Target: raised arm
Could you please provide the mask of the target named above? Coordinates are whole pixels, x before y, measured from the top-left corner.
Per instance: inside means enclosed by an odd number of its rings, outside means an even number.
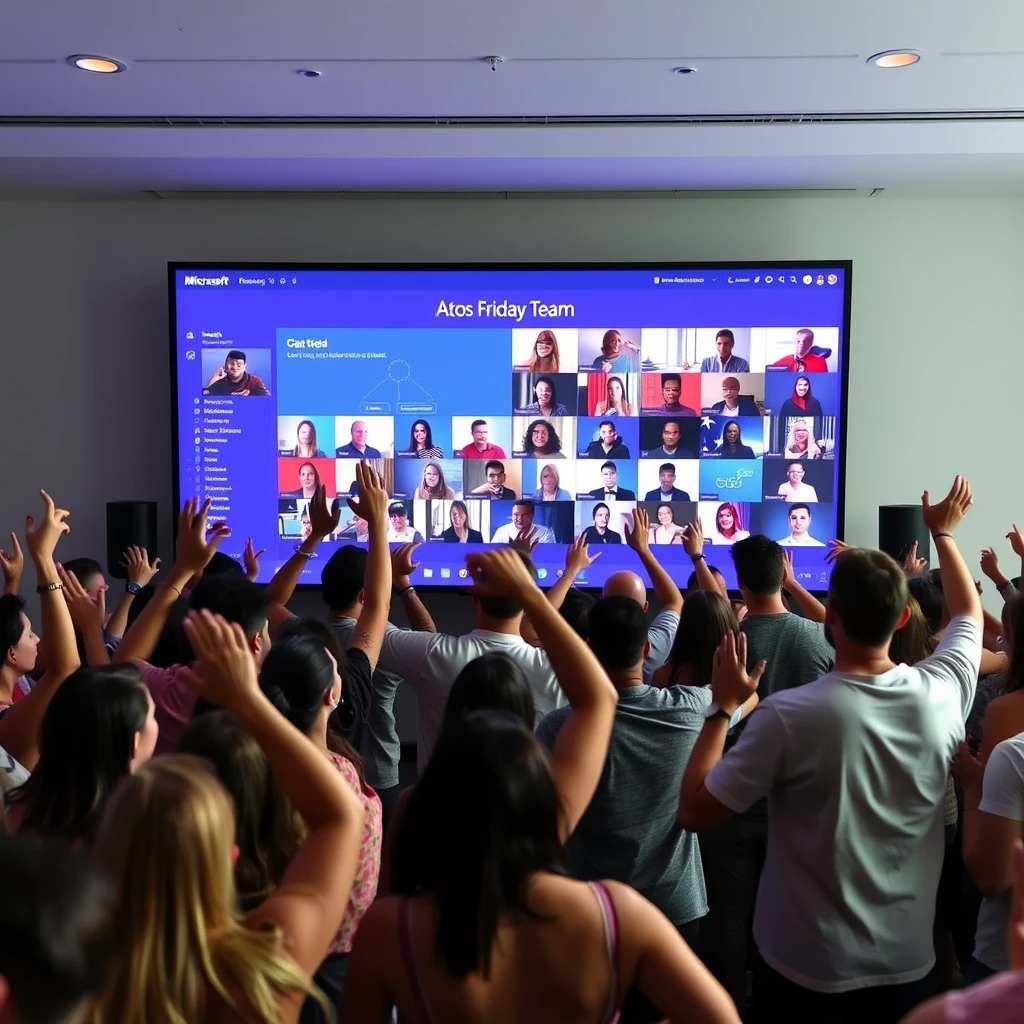
[[[0,717],[0,745],[31,772],[38,762],[38,737],[40,725],[50,702],[60,685],[80,666],[73,626],[52,554],[60,538],[70,532],[67,510],[56,508],[53,501],[45,491],[40,491],[44,506],[44,514],[37,526],[32,516],[26,516],[26,546],[35,568],[41,609],[41,631],[47,647],[47,669],[29,693]]]
[[[552,753],[552,769],[563,815],[560,834],[563,841],[572,833],[594,794],[604,766],[618,699],[617,692],[593,653],[549,603],[519,556],[510,548],[470,556],[466,561],[477,592],[483,596],[508,596],[516,599],[530,618],[550,661],[552,669],[572,709],[560,731]]]
[[[294,616],[286,606],[291,599],[302,573],[306,569],[325,536],[329,535],[337,529],[340,519],[340,508],[328,504],[325,485],[320,484],[309,501],[308,512],[310,523],[310,535],[299,544],[294,553],[278,571],[267,586],[266,592],[269,599],[268,616],[272,634],[282,622]]]
[[[602,553],[599,549],[594,555],[590,556],[585,532],[575,539],[567,551],[563,573],[553,586],[546,591],[547,600],[553,609],[559,610],[578,576],[598,559]],[[543,647],[541,641],[531,623],[528,615],[524,615],[520,629],[521,635],[532,647]]]
[[[12,531],[10,535],[11,552],[0,550],[0,570],[2,570],[4,581],[3,594],[8,595],[17,595],[18,593],[25,566],[25,559],[16,534]]]
[[[1024,535],[1018,525],[1014,523],[1010,532],[1007,533],[1006,539],[1010,540],[1012,549],[1021,561],[1021,570],[1020,574],[1024,576]]]
[[[796,580],[793,570],[791,549],[784,549],[785,565],[783,583],[783,588],[792,598],[806,618],[815,622],[824,623],[826,615],[825,607]]]
[[[146,587],[159,570],[161,560],[159,557],[150,562],[147,549],[131,545],[122,555],[127,571],[127,585],[135,584],[140,588]],[[128,614],[136,595],[126,589],[106,624],[106,631],[110,636],[119,638],[123,637],[127,624]]]
[[[178,669],[181,678],[196,690],[198,695],[233,712],[264,751],[271,769],[309,830],[276,892],[247,916],[246,923],[255,930],[274,924],[284,931],[284,949],[310,977],[322,961],[345,910],[354,877],[359,850],[364,813],[357,795],[315,745],[276,710],[259,689],[255,666],[242,628],[204,610],[190,613],[184,624],[201,670],[197,673],[187,668]]]
[[[411,577],[420,564],[413,559],[414,552],[423,542],[417,542],[402,545],[391,552],[393,587],[403,606],[410,628],[416,631],[437,633],[436,626],[430,614],[418,596],[414,585],[411,581]]]
[[[728,590],[723,580],[716,578],[708,566],[703,551],[705,541],[699,519],[690,523],[684,536],[684,545],[696,571],[699,589],[721,594],[725,599],[729,600]]]
[[[368,556],[365,570],[363,607],[349,640],[349,646],[361,649],[366,655],[370,663],[371,671],[376,668],[389,615],[392,580],[392,564],[387,538],[388,521],[387,517],[388,493],[381,476],[364,461],[356,465],[356,477],[359,495],[348,499],[351,510],[368,524]]]
[[[73,625],[81,637],[86,665],[95,666],[108,664],[110,660],[103,637],[103,626],[105,615],[105,592],[101,590],[94,602],[74,574],[58,566],[58,574]]]
[[[207,517],[212,501],[208,497],[201,505],[197,497],[186,502],[179,516],[175,561],[167,577],[156,590],[152,598],[127,631],[114,654],[112,661],[118,663],[134,659],[147,660],[151,655],[159,639],[171,608],[194,574],[202,571],[212,558],[224,536],[231,535],[227,523],[219,523],[211,528],[207,537]]]
[[[953,538],[953,532],[973,502],[969,481],[958,474],[946,498],[934,506],[930,502],[929,492],[925,491],[922,496],[923,517],[935,543],[942,576],[944,598],[950,618],[969,616],[976,621],[980,629],[983,625],[982,608],[974,580]]]
[[[645,510],[638,506],[633,510],[632,523],[626,523],[624,528],[626,544],[636,552],[651,580],[654,591],[664,610],[680,613],[683,606],[683,599],[681,591],[650,549],[650,520]]]

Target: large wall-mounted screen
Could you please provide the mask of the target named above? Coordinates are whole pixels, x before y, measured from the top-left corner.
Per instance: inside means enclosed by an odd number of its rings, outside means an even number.
[[[338,531],[324,541],[302,580],[318,583],[322,564],[338,544],[365,542],[364,525],[347,507],[360,458],[381,471],[391,496],[389,539],[423,541],[417,585],[459,586],[468,548],[506,542],[522,531],[535,530],[534,557],[542,579],[553,580],[563,565],[566,545],[583,532],[602,555],[578,582],[597,587],[616,569],[639,567],[623,536],[638,504],[649,513],[652,545],[681,585],[693,570],[681,540],[685,524],[699,520],[708,543],[707,558],[735,585],[728,545],[752,533],[763,533],[792,548],[796,573],[810,590],[826,588],[825,542],[842,532],[850,263],[739,266],[223,266],[174,264],[170,269],[178,496],[209,496],[214,518],[228,520],[234,533],[221,549],[240,557],[246,537],[265,550],[260,577],[267,581],[309,532],[308,497],[320,483],[343,509]]]

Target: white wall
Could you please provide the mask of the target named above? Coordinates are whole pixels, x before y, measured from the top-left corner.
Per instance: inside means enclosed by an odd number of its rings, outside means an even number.
[[[697,260],[854,259],[847,487],[847,536],[856,543],[875,544],[878,503],[917,501],[923,485],[941,492],[958,470],[970,474],[978,500],[961,537],[974,562],[983,543],[999,546],[1013,516],[1024,517],[1024,479],[1017,479],[1013,449],[1020,435],[1016,389],[1024,363],[1019,296],[1024,272],[1024,206],[1019,200],[914,200],[888,196],[870,199],[530,199],[230,200],[0,201],[0,537],[36,507],[35,490],[43,485],[73,511],[74,534],[62,549],[63,557],[104,552],[104,502],[115,499],[156,499],[161,507],[161,554],[171,555],[171,441],[166,282],[166,261]]]

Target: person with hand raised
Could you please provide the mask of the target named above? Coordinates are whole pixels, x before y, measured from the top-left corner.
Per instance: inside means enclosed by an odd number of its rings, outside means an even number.
[[[0,747],[26,770],[33,770],[39,758],[38,739],[40,725],[51,700],[59,687],[80,665],[72,622],[53,554],[60,539],[70,533],[69,510],[56,507],[49,493],[39,491],[45,509],[39,523],[30,514],[25,521],[26,550],[35,568],[43,629],[47,647],[47,669],[28,694],[14,704],[14,690],[17,680],[35,668],[39,640],[24,609],[24,601],[14,593],[0,597],[0,649],[4,658],[0,670]],[[5,557],[5,562],[13,567],[20,551],[16,543],[14,557]]]
[[[767,796],[770,822],[768,856],[759,887],[753,931],[762,959],[754,978],[754,1008],[763,1019],[847,1020],[853,1007],[859,1019],[896,1020],[927,996],[934,959],[933,934],[934,903],[944,852],[942,807],[948,771],[974,696],[981,651],[981,605],[971,575],[953,540],[953,532],[973,503],[969,481],[958,475],[945,498],[933,505],[926,490],[921,511],[938,553],[951,622],[934,654],[915,665],[895,665],[888,655],[892,635],[909,617],[907,580],[899,564],[881,551],[846,549],[835,557],[825,621],[835,648],[835,669],[812,683],[774,693],[760,704],[735,746],[723,756],[728,722],[765,670],[761,663],[748,673],[745,638],[722,646],[712,685],[715,703],[689,761],[680,792],[679,823],[703,832]],[[877,765],[885,763],[885,783],[878,787]],[[835,927],[842,914],[850,917],[847,926]]]
[[[107,805],[94,848],[95,861],[109,872],[121,896],[120,949],[94,1008],[94,1020],[106,1024],[154,1016],[191,1022],[241,1020],[271,1024],[298,1021],[302,1001],[310,994],[328,1009],[311,980],[343,915],[355,874],[364,817],[359,799],[325,756],[273,706],[260,690],[249,638],[242,627],[208,611],[191,611],[185,627],[197,659],[194,668],[180,666],[175,673],[180,684],[208,703],[230,710],[260,746],[307,831],[277,890],[243,918],[239,918],[232,869],[235,820],[228,794],[203,760],[178,754],[152,760],[122,782]],[[192,566],[200,560],[196,543],[185,540]]]
[[[378,900],[368,912],[356,940],[349,979],[338,1013],[343,1020],[387,1020],[392,1008],[418,1020],[502,1019],[522,1022],[553,1019],[570,1024],[614,1019],[627,989],[634,984],[669,1017],[732,1024],[739,1020],[725,996],[664,916],[635,892],[618,882],[579,882],[564,877],[561,848],[590,803],[604,766],[615,713],[617,692],[593,653],[550,606],[521,555],[508,547],[466,558],[477,602],[508,601],[526,610],[546,649],[571,705],[549,759],[525,723],[510,713],[478,710],[447,726],[407,805],[398,836],[393,895]]]

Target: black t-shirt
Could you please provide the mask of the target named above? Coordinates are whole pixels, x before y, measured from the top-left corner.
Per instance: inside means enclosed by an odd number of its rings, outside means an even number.
[[[342,701],[336,713],[347,739],[357,750],[361,750],[366,729],[372,689],[372,673],[369,660],[364,651],[356,647],[348,647],[346,651],[346,662],[340,674],[342,679]]]
[[[621,535],[607,528],[602,535],[594,525],[585,529],[585,540],[588,545],[593,544],[621,544],[622,540]]]

